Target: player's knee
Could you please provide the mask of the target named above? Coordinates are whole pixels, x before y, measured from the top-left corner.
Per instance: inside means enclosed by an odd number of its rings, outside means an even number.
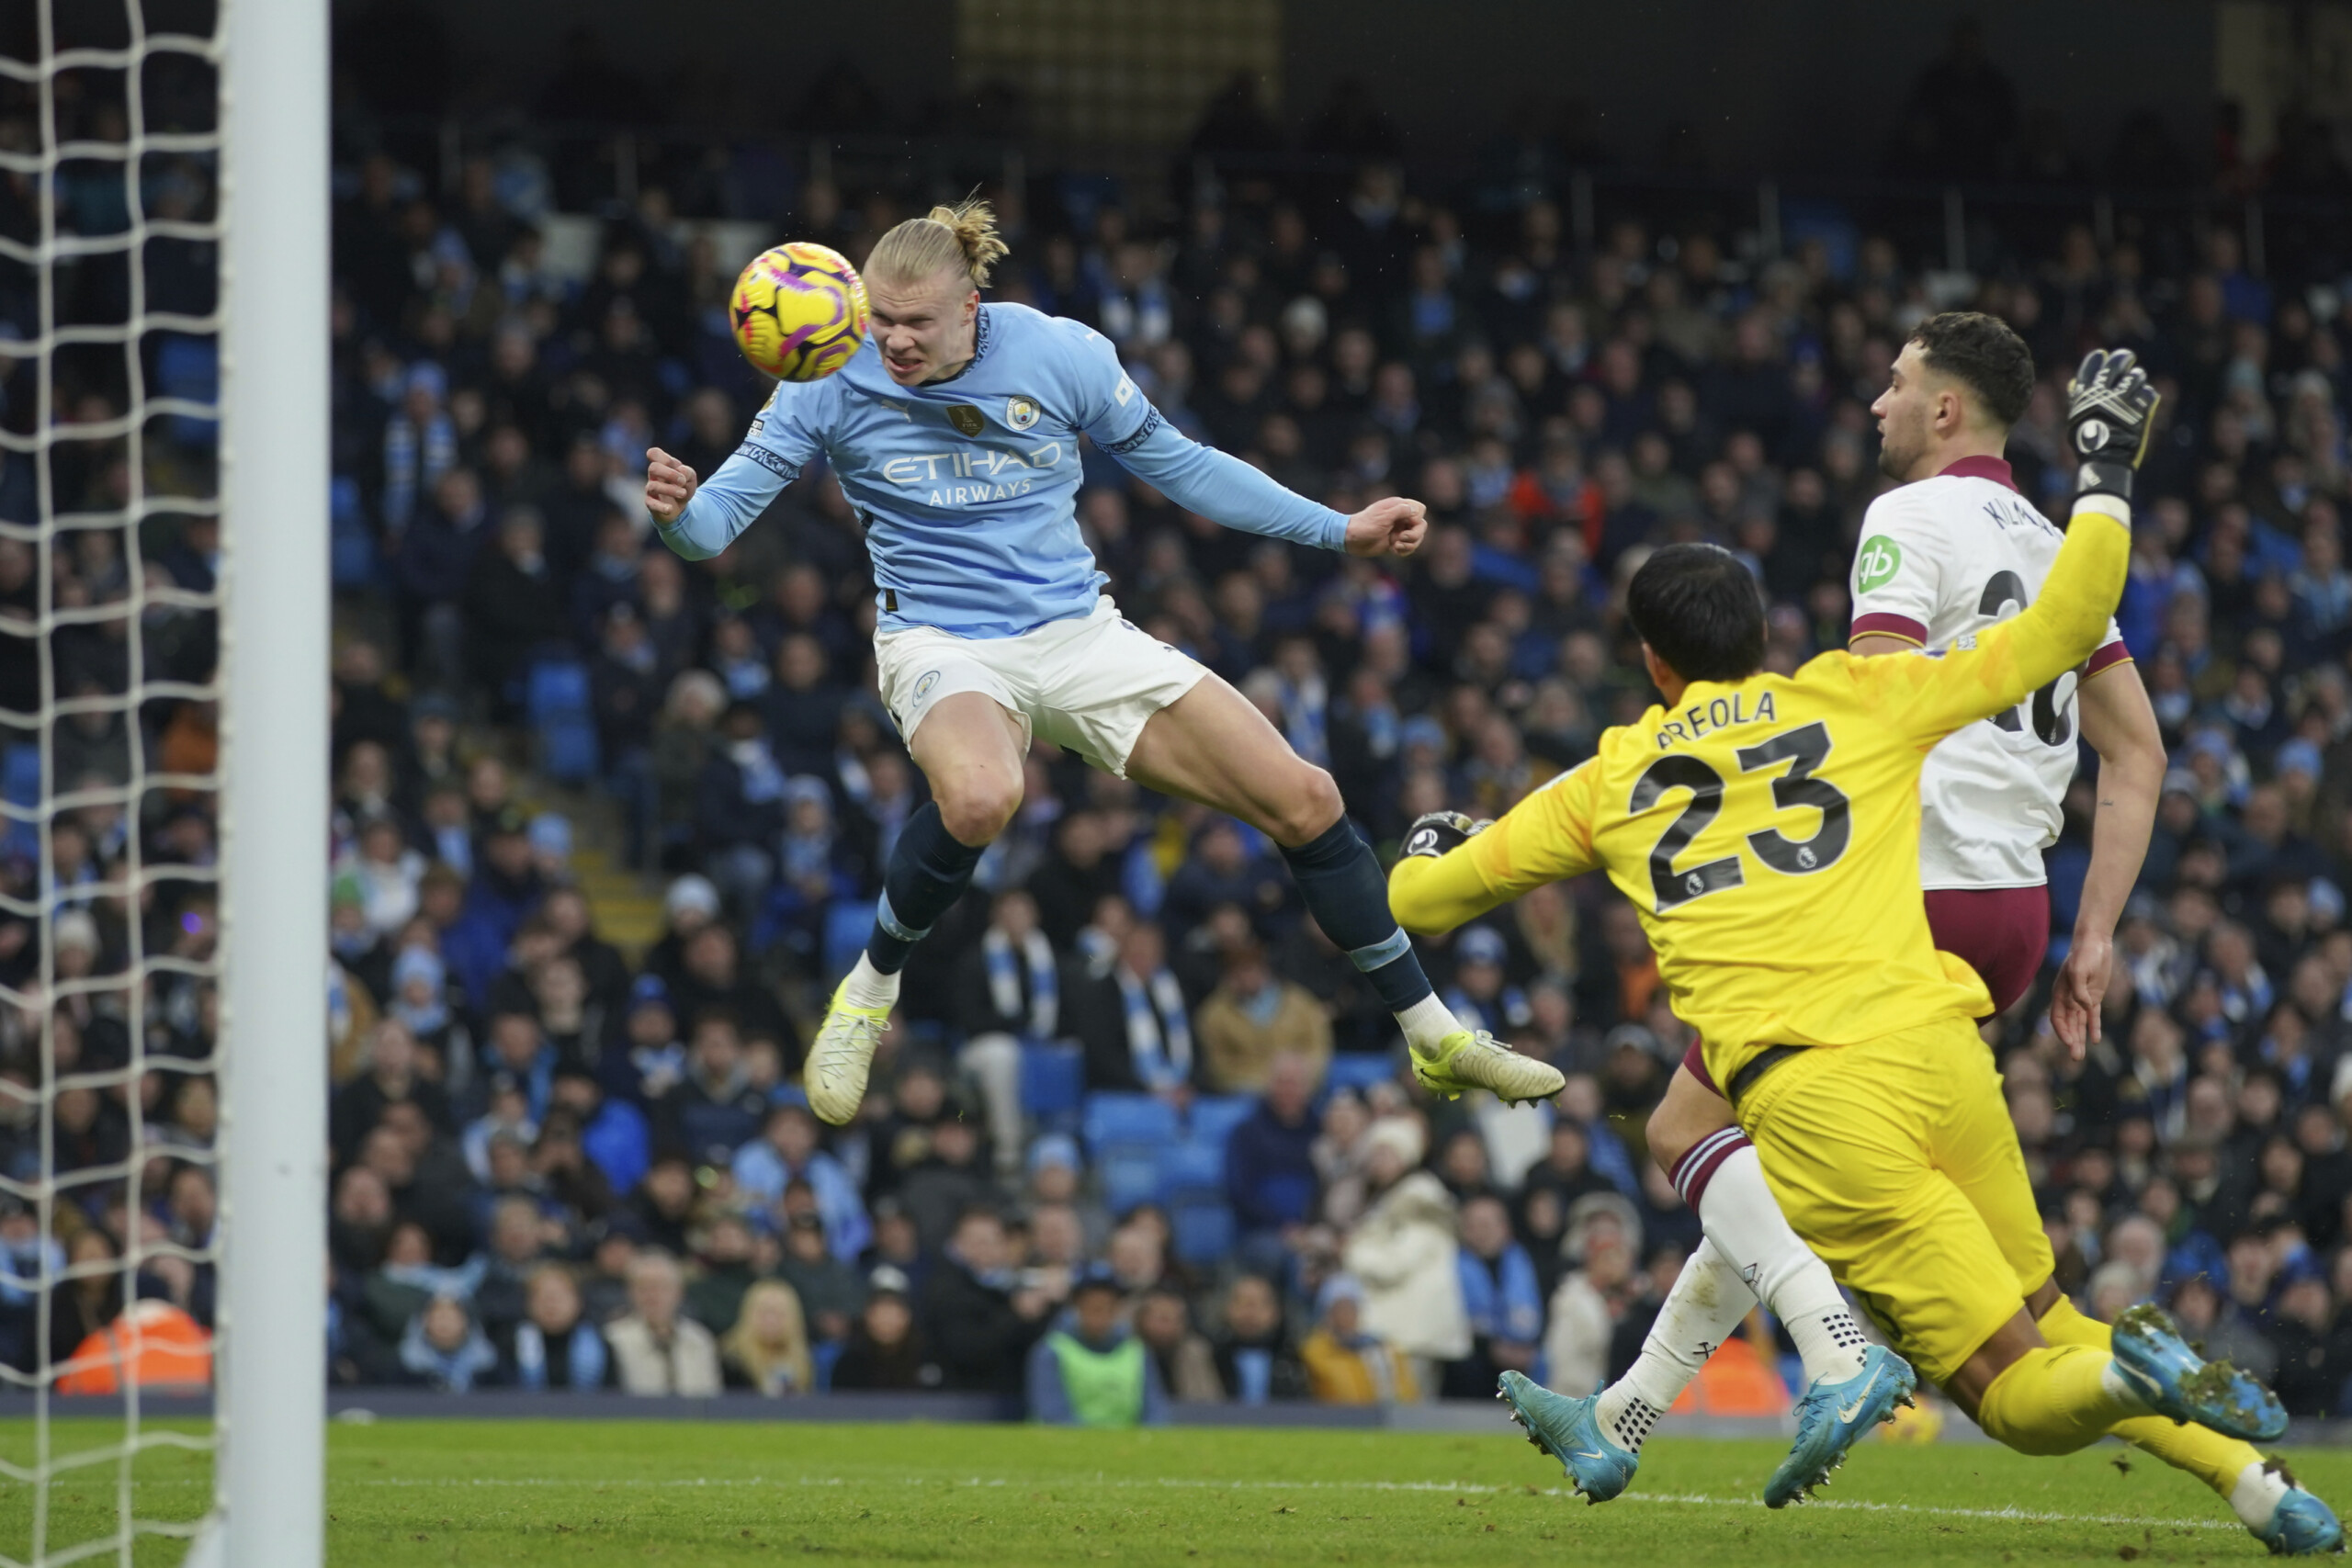
[[[1006,775],[993,769],[982,767],[959,771],[946,779],[933,781],[943,823],[957,840],[967,845],[985,845],[999,837],[1022,802],[1022,780],[1018,774]]]
[[[1329,829],[1344,813],[1344,805],[1337,784],[1326,770],[1311,764],[1301,764],[1281,803],[1272,810],[1265,829],[1286,847],[1295,848],[1310,842]]]

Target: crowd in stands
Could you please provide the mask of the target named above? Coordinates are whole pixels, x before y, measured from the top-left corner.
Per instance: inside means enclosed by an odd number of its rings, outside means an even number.
[[[1433,1101],[1409,1083],[1390,1021],[1251,829],[1035,750],[1023,805],[962,903],[917,952],[860,1121],[822,1126],[795,1087],[806,1033],[864,932],[887,855],[925,786],[872,694],[873,595],[859,521],[820,464],[722,557],[688,565],[654,541],[638,492],[650,444],[707,474],[733,449],[763,393],[730,344],[722,303],[736,265],[650,186],[608,218],[588,274],[566,276],[486,159],[444,194],[379,153],[339,169],[335,231],[332,1373],[340,1383],[790,1395],[831,1389],[992,1393],[1059,1420],[1153,1421],[1174,1401],[1373,1403],[1484,1394],[1505,1367],[1585,1393],[1628,1362],[1699,1228],[1646,1155],[1642,1126],[1686,1045],[1630,904],[1599,879],[1544,889],[1421,953],[1455,1013],[1561,1066],[1568,1089],[1548,1106]],[[1188,516],[1090,450],[1079,513],[1126,615],[1234,682],[1340,789],[1376,842],[1439,806],[1498,815],[1650,703],[1618,589],[1655,544],[1709,538],[1741,554],[1769,601],[1773,669],[1845,644],[1850,553],[1880,479],[1868,410],[1912,323],[1945,304],[1995,310],[2028,337],[2044,378],[2008,454],[2018,488],[2061,517],[2070,479],[2058,389],[2086,344],[2134,348],[2165,391],[2120,622],[2173,755],[2148,865],[2123,922],[2103,1041],[2076,1063],[2048,1034],[2040,989],[2000,1022],[1996,1050],[2067,1288],[2102,1316],[2154,1298],[2308,1415],[2344,1411],[2352,1374],[2352,570],[2345,565],[2346,331],[2330,291],[2255,271],[2227,227],[2168,263],[2080,225],[1957,284],[1864,226],[1758,258],[1713,228],[1620,217],[1578,248],[1552,198],[1474,209],[1368,162],[1336,202],[1266,184],[1155,223],[1120,205],[1019,232],[994,294],[1095,325],[1169,420],[1346,512],[1391,491],[1425,500],[1434,529],[1410,563],[1321,556]],[[209,797],[158,786],[60,816],[48,859],[69,901],[50,931],[0,917],[0,982],[51,977],[56,1070],[145,1067],[54,1097],[60,1226],[0,1199],[0,1349],[17,1367],[68,1354],[119,1308],[119,1292],[56,1285],[47,1347],[33,1343],[40,1253],[92,1262],[141,1245],[136,1292],[210,1321],[212,899],[200,876],[128,900],[102,886],[136,863],[210,863]],[[0,612],[134,602],[128,582],[209,591],[217,534],[195,514],[34,551],[0,538]],[[210,766],[211,705],[172,699],[63,719],[52,745],[57,786]],[[56,635],[59,696],[209,671],[210,616],[158,602]],[[605,942],[571,864],[586,831],[665,887],[662,934],[639,954]],[[0,1009],[0,1150],[13,1177],[39,1169],[39,1017]],[[906,206],[811,181],[780,231],[863,254]],[[1781,1348],[1760,1318],[1701,1389],[1718,1409],[1778,1409]],[[118,436],[58,446],[61,493],[119,505],[130,457]],[[2060,953],[2087,860],[2088,794],[2079,782],[2049,863]],[[41,675],[29,640],[0,638],[0,703],[29,710]],[[548,808],[553,778],[609,795],[612,819]],[[58,417],[98,423],[121,407],[92,375]],[[201,467],[201,431],[144,457]],[[11,840],[10,891],[41,874]]]

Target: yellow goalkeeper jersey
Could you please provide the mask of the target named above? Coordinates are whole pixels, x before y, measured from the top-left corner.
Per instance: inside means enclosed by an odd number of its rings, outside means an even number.
[[[1675,705],[1604,732],[1594,757],[1529,795],[1493,826],[1441,858],[1406,858],[1391,872],[1391,908],[1405,929],[1423,935],[1448,930],[1541,884],[1602,868],[1639,909],[1677,1015],[1701,1033],[1710,1072],[1725,1086],[1747,1059],[1767,1045],[1836,1046],[1873,1039],[1944,1017],[1973,1019],[1991,1011],[1990,995],[1971,968],[1932,947],[1918,874],[1919,774],[1928,751],[1953,729],[2007,709],[2095,651],[2122,588],[2129,558],[2128,510],[2110,497],[2084,498],[2039,600],[2022,615],[1934,655],[1820,655],[1793,674],[1690,684]]]

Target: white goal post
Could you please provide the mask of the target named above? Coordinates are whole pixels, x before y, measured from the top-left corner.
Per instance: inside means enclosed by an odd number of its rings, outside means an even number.
[[[323,1558],[327,1089],[324,1035],[329,804],[329,6],[326,0],[223,0],[222,480],[224,580],[223,837],[222,1271],[216,1404],[220,1561],[243,1568],[318,1568]]]

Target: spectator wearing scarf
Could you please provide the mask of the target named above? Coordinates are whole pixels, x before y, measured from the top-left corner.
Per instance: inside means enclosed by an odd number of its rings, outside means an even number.
[[[1084,1077],[1089,1089],[1169,1093],[1190,1085],[1195,1067],[1194,1039],[1181,984],[1166,962],[1164,939],[1158,925],[1142,920],[1118,939],[1115,959],[1102,976],[1088,980],[1072,998],[1071,1027],[1085,1050]]]
[[[420,1382],[440,1391],[463,1394],[497,1368],[495,1350],[461,1298],[447,1293],[435,1295],[410,1322],[400,1345],[401,1365]]]
[[[515,1386],[535,1391],[550,1389],[594,1390],[605,1386],[611,1375],[611,1357],[600,1333],[585,1320],[577,1284],[563,1266],[549,1263],[533,1271],[526,1285],[526,1314],[514,1331],[508,1380]]]
[[[968,1035],[958,1055],[958,1065],[979,1087],[992,1144],[1002,1174],[1016,1170],[1023,1144],[1020,1089],[1022,1048],[1057,1039],[1061,1025],[1062,1009],[1057,963],[1050,942],[1039,926],[1036,901],[1025,891],[1015,889],[998,896],[978,948],[966,956],[958,977],[956,1022]]]

